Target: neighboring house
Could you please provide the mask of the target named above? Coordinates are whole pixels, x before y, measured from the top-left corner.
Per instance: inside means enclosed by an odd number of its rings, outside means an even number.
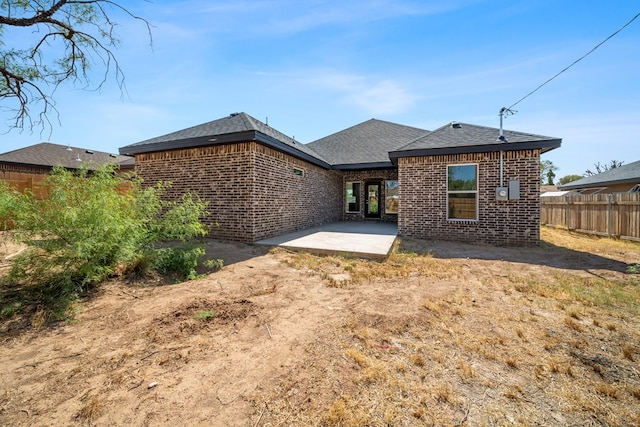
[[[540,190],[540,197],[555,197],[562,196],[572,193],[569,191],[559,191],[557,187],[554,185],[541,185]]]
[[[31,146],[0,154],[0,180],[4,180],[19,191],[23,191],[28,188],[32,190],[37,197],[42,198],[46,197],[47,188],[41,183],[56,165],[72,170],[83,168],[91,170],[105,164],[111,164],[115,163],[120,165],[120,170],[134,170],[134,157],[118,155],[45,142]]]
[[[373,119],[308,144],[300,143],[245,113],[236,113],[220,119],[120,148],[120,154],[135,156],[136,171],[149,186],[160,180],[173,183],[166,197],[177,199],[185,192],[195,192],[208,202],[211,215],[204,221],[214,226],[210,235],[218,238],[249,242],[338,220],[364,220],[397,222],[399,235],[433,239],[474,241],[496,244],[530,244],[539,242],[540,208],[539,154],[561,146],[561,139],[505,130],[500,140],[500,130],[461,123],[453,123],[431,132],[421,129]]]
[[[548,192],[554,192],[558,191],[557,187],[554,185],[541,185],[540,187],[540,191],[541,195]]]
[[[601,173],[583,178],[558,187],[562,190],[572,190],[584,194],[607,193],[634,192],[640,192],[640,160],[611,169]]]

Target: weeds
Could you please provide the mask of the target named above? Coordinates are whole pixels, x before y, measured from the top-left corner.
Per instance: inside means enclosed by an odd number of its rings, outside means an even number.
[[[209,310],[199,310],[194,314],[194,318],[199,321],[206,322],[212,319],[216,316],[216,312]]]

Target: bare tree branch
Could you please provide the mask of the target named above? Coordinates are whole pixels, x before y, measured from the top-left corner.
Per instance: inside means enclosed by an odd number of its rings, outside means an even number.
[[[60,85],[68,81],[83,85],[84,89],[93,88],[98,91],[112,76],[122,94],[126,92],[125,76],[114,52],[119,42],[115,34],[117,23],[112,17],[113,13],[120,12],[145,24],[152,45],[151,25],[143,18],[134,14],[117,2],[109,0],[58,0],[52,3],[46,0],[5,0],[0,2],[0,99],[4,100],[0,106],[0,110],[11,115],[9,129],[14,128],[33,130],[38,127],[43,131],[51,126],[49,115],[54,112],[59,119],[53,96]],[[33,40],[29,47],[7,47],[3,40],[11,30],[15,40]],[[93,65],[98,65],[105,71],[96,83],[90,80]],[[31,107],[40,109],[35,115]]]

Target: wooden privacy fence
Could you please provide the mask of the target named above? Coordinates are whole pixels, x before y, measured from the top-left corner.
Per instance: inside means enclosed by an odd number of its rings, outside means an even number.
[[[565,228],[568,230],[604,236],[640,241],[640,193],[614,193],[612,194],[573,195],[549,197],[541,197],[541,224]]]
[[[51,192],[51,187],[43,182],[47,175],[33,175],[24,173],[6,172],[0,176],[0,178],[8,183],[9,187],[15,189],[23,194],[27,190],[31,191],[37,199],[49,199]]]

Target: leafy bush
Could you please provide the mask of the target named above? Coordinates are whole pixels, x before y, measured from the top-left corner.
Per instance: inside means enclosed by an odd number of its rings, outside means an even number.
[[[19,211],[19,202],[20,200],[19,193],[11,188],[6,181],[0,181],[0,230],[6,230],[12,228],[14,225],[15,212]]]
[[[133,271],[143,273],[149,269],[155,269],[162,273],[178,273],[188,278],[195,276],[195,268],[204,250],[193,244],[194,239],[205,235],[207,230],[200,220],[206,213],[206,204],[196,195],[186,194],[178,201],[165,201],[161,199],[168,185],[160,183],[153,187],[143,187],[141,181],[133,177],[118,176],[114,167],[104,167],[94,171],[83,170],[75,172],[56,167],[46,181],[52,188],[50,200],[37,200],[31,193],[19,194],[0,188],[0,216],[9,211],[15,227],[11,232],[15,239],[28,245],[31,249],[16,257],[8,279],[14,284],[26,285],[38,290],[44,300],[61,298],[69,302],[80,292],[120,272]],[[172,247],[160,247],[160,242],[172,240]]]

